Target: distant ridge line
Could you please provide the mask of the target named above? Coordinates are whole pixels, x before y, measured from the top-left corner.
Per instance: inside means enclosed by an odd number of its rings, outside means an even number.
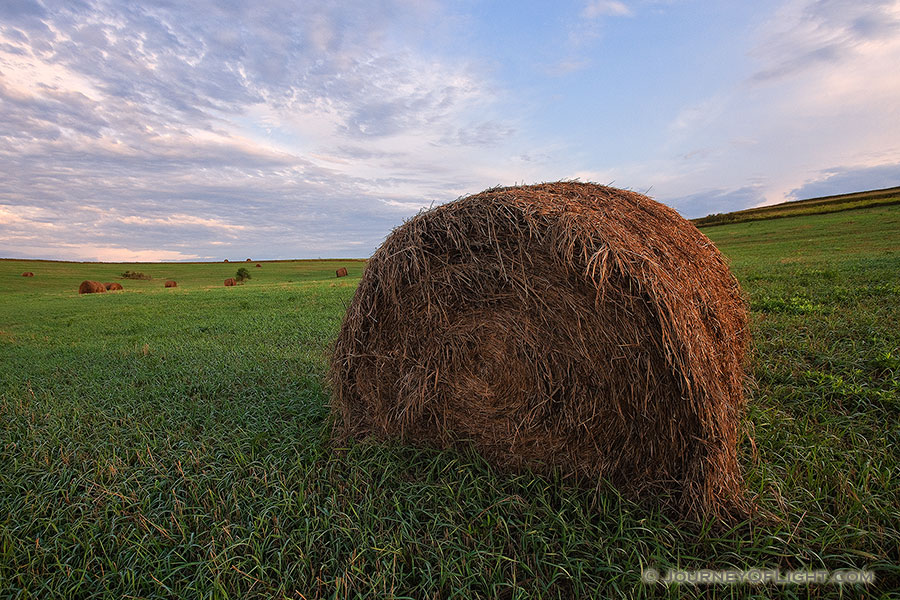
[[[787,217],[804,215],[821,214],[895,204],[900,203],[900,186],[888,188],[832,195],[784,202],[778,204],[724,213],[711,214],[701,218],[691,219],[694,224],[699,227]]]

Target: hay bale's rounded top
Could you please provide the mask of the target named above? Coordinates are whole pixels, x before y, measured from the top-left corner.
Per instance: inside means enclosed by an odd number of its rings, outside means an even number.
[[[494,228],[511,226],[519,239],[507,246],[521,248],[520,240],[538,237],[551,246],[557,265],[588,282],[601,295],[609,274],[613,271],[632,281],[657,308],[667,336],[682,351],[669,357],[686,369],[698,363],[687,358],[719,351],[711,346],[727,330],[737,336],[734,345],[741,361],[748,337],[746,307],[739,285],[729,270],[726,260],[706,236],[671,208],[642,194],[592,183],[576,182],[556,182],[525,186],[497,187],[447,203],[422,213],[395,229],[370,260],[365,272],[378,277],[381,261],[396,255],[458,249],[465,253],[495,237]],[[429,263],[420,259],[410,264],[409,277],[379,277],[382,287],[410,284],[424,275],[416,266]],[[508,277],[500,260],[500,277]],[[502,255],[502,249],[497,243],[497,252]]]

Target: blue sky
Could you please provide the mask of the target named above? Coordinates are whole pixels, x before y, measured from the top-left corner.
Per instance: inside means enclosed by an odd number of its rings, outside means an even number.
[[[0,16],[0,257],[82,260],[207,260],[368,256],[393,228],[422,208],[494,186],[578,178],[644,192],[692,217],[811,196],[900,185],[900,1],[771,0],[723,2],[679,0],[586,0],[567,2],[454,2],[387,0],[360,2],[161,2],[2,0]]]

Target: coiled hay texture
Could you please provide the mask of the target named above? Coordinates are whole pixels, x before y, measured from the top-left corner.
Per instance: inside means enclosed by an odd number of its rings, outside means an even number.
[[[79,294],[100,293],[105,293],[107,290],[104,284],[100,282],[89,280],[85,280],[80,284],[78,292]]]
[[[742,364],[748,340],[746,306],[738,283],[712,242],[672,209],[639,194],[587,183],[563,182],[488,190],[426,211],[394,230],[369,261],[335,343],[330,370],[338,442],[371,437],[441,447],[472,445],[499,469],[553,471],[591,486],[605,478],[630,498],[661,503],[683,515],[726,517],[745,513],[736,448],[743,407]]]

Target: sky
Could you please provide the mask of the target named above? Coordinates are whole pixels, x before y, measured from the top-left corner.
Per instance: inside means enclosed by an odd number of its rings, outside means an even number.
[[[0,257],[114,261],[230,260],[369,256],[393,229],[423,209],[495,186],[579,179],[646,193],[689,218],[795,199],[900,185],[900,0],[732,0],[592,0],[516,2],[409,0],[238,2],[234,1],[1,0],[0,5]]]

